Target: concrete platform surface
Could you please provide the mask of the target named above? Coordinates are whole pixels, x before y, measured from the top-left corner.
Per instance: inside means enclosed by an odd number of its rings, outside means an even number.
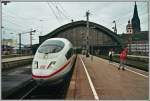
[[[88,58],[84,57],[86,56],[78,55],[77,61],[75,67],[70,85],[66,99],[85,100],[91,99],[94,100],[94,94],[93,94],[86,75],[85,72],[84,68],[83,70],[83,65],[81,62],[81,60],[82,59],[89,74],[94,86],[96,90],[96,92],[100,100],[148,100],[149,94],[149,89],[148,72],[146,72],[132,68],[133,67],[127,67],[127,69],[130,69],[135,72],[132,72],[128,70],[122,71],[124,70],[118,70],[117,66],[119,65],[117,63],[113,63],[109,64],[108,60],[103,59],[93,56],[93,60],[92,61],[90,57]],[[137,74],[139,73],[143,75],[141,75]],[[80,58],[78,57],[81,57],[81,59]],[[141,76],[144,75],[146,76]]]
[[[93,82],[98,94],[100,99],[105,100],[148,100],[149,92],[149,85],[148,76],[142,76],[133,72],[127,70],[123,71],[124,70],[118,70],[118,65],[113,65],[116,63],[109,64],[108,60],[103,59],[93,56],[93,60],[91,62],[91,58],[88,58],[82,57],[87,68],[89,72]],[[146,75],[149,73],[143,72],[144,75]],[[134,69],[137,73],[138,72],[136,69],[132,68],[133,71]],[[125,68],[129,69],[128,67]]]
[[[94,97],[90,88],[90,86],[88,82],[88,80],[85,73],[84,69],[79,57],[77,57],[76,63],[74,69],[73,75],[71,80],[70,83],[69,89],[67,93],[66,100],[93,100],[94,98]]]

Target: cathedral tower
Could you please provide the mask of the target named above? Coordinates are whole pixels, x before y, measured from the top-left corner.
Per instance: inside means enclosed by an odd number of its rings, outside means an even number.
[[[134,12],[132,20],[132,23],[133,33],[140,32],[141,30],[140,24],[140,20],[138,14],[136,2],[135,1]]]

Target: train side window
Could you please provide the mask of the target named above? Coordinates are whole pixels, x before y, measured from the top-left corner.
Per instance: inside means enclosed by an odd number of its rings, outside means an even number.
[[[67,61],[73,54],[73,49],[71,47],[66,54],[65,57],[66,55]]]

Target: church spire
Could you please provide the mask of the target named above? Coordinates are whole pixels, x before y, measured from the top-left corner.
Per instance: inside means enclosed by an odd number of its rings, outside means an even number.
[[[138,17],[138,14],[136,2],[135,0],[134,12],[133,17]]]
[[[140,20],[138,14],[137,5],[135,1],[134,12],[132,20],[133,33],[140,32],[141,30],[140,24]]]

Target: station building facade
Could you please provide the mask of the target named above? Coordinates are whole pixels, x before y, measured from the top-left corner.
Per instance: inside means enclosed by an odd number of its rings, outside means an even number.
[[[107,53],[110,49],[113,49],[115,51],[120,51],[122,47],[122,44],[120,39],[117,34],[113,32],[107,28],[101,25],[97,24],[93,22],[89,22],[90,29],[89,30],[89,40],[88,38],[89,49],[90,53],[97,54],[103,53]],[[84,50],[86,46],[86,34],[87,32],[86,21],[77,21],[75,22],[69,23],[58,28],[51,32],[46,35],[42,36],[39,36],[39,44],[40,44],[47,39],[52,38],[65,38],[69,40],[73,45],[75,49],[81,52],[81,50]]]

